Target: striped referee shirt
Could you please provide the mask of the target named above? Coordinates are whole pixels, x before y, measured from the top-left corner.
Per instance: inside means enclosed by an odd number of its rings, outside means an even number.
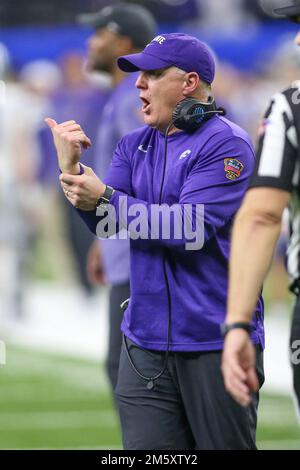
[[[291,198],[289,206],[289,238],[286,263],[291,282],[290,287],[292,291],[298,294],[300,290],[300,176],[299,172],[300,152],[300,82],[295,82],[290,88],[273,96],[259,129],[259,138],[256,165],[250,187],[270,187],[285,190],[291,192]]]

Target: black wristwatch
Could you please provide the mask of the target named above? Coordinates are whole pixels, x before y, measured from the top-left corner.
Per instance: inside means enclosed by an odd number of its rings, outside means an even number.
[[[242,329],[246,331],[250,335],[252,331],[252,328],[250,324],[246,322],[237,322],[228,324],[225,323],[221,324],[221,328],[220,326],[222,336],[225,338],[229,331],[233,330],[234,329]]]
[[[96,208],[100,207],[98,206],[109,204],[111,198],[115,190],[111,187],[107,185],[106,184],[105,190],[103,194],[98,200],[96,204]]]

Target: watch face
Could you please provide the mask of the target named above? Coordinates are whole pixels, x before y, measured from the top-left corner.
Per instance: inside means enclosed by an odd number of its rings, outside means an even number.
[[[109,203],[110,199],[110,197],[103,196],[102,199],[103,203],[107,203],[105,204]]]
[[[114,192],[114,190],[112,187],[108,186],[107,185],[103,194],[99,199],[96,204],[96,209],[105,207],[104,212],[106,212],[108,211],[108,207],[110,200],[110,199]]]

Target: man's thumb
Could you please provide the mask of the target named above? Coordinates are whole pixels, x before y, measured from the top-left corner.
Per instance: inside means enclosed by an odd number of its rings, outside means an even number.
[[[54,119],[50,118],[46,118],[45,121],[48,125],[50,128],[51,129],[58,125],[56,121]]]
[[[84,173],[87,175],[89,175],[89,176],[94,174],[93,170],[89,167],[80,163],[80,164],[83,168],[84,169]]]
[[[256,392],[259,390],[259,383],[258,379],[257,374],[254,367],[251,367],[247,372],[247,379],[246,381],[251,390],[251,391]]]

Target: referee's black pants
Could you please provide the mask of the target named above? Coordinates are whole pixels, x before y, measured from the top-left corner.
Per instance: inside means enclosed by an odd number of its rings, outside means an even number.
[[[291,355],[290,355],[293,372],[293,382],[299,414],[300,412],[300,297],[297,297],[294,309],[292,323],[291,327],[290,344],[290,349]]]
[[[118,382],[115,391],[119,406],[124,448],[128,450],[179,450],[202,449],[256,449],[256,434],[258,394],[254,395],[252,404],[247,409],[237,404],[226,391],[221,372],[221,351],[184,353],[170,353],[167,370],[156,382],[152,390],[147,389],[145,381],[136,375],[130,364],[123,344],[121,353]],[[142,349],[127,339],[129,350],[135,365],[143,374],[149,377],[153,376],[161,370],[164,360],[164,353]],[[260,384],[264,382],[263,361],[263,353],[257,346],[257,368]]]

